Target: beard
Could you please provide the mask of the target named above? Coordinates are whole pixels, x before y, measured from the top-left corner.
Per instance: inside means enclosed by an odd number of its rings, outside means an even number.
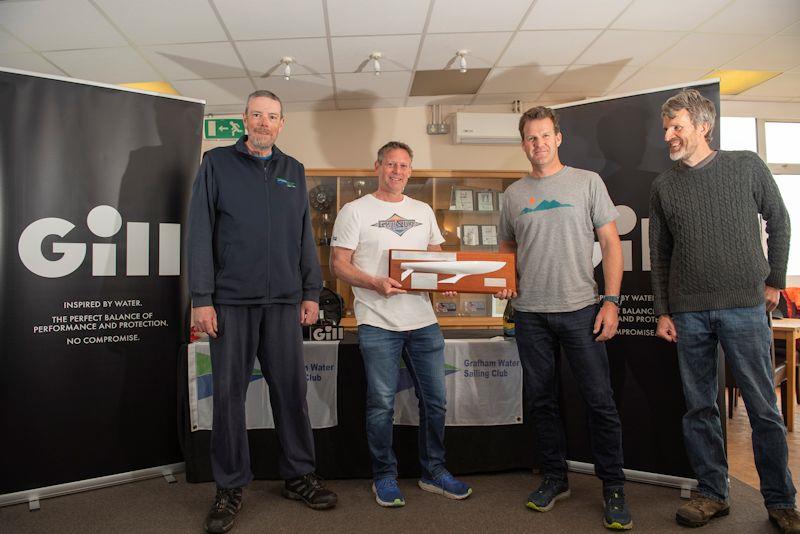
[[[250,143],[259,150],[267,150],[272,148],[274,141],[268,134],[260,134],[256,133],[255,135],[251,135],[249,138]]]

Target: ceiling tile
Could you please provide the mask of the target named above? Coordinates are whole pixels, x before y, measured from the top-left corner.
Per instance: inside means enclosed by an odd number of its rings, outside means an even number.
[[[372,52],[380,52],[382,56],[380,63],[383,71],[411,70],[414,64],[419,47],[420,35],[394,35],[390,36],[360,37],[337,37],[331,39],[335,73],[355,73],[360,67],[363,72],[372,71],[372,65],[367,63]]]
[[[43,52],[44,56],[66,72],[72,77],[108,83],[124,83],[154,81],[161,81],[161,76],[135,51],[129,47],[113,48],[65,51]]]
[[[259,78],[254,81],[258,89],[265,89],[271,91],[279,96],[285,102],[296,102],[333,99],[334,94],[331,76],[328,74],[320,74],[318,75],[306,75],[292,76],[290,80],[285,80],[281,77],[273,76],[266,78]]]
[[[800,65],[800,37],[790,36],[776,36],[749,50],[726,64],[725,68],[786,71]]]
[[[165,9],[163,0],[95,0],[98,5],[127,37],[139,45],[196,42],[226,41],[227,37],[207,0],[170,0],[169,7]]]
[[[701,79],[704,75],[708,74],[709,69],[688,69],[657,67],[648,67],[642,69],[631,77],[612,89],[614,93],[624,93],[652,89],[674,85],[691,82]]]
[[[617,61],[623,61],[632,66],[645,64],[677,42],[685,34],[677,32],[633,31],[623,30],[608,30],[595,41],[590,48],[577,59],[576,63],[587,65],[592,64],[599,64]]]
[[[335,74],[337,95],[336,93],[337,102],[343,99],[358,99],[365,100],[383,98],[406,98],[410,84],[411,72],[383,72],[379,77],[367,72],[363,73],[351,73]]]
[[[36,50],[56,50],[124,46],[128,44],[124,39],[89,2],[78,0],[31,0],[23,2],[0,2],[0,20],[5,28]]]
[[[325,36],[324,18],[321,0],[262,1],[222,0],[213,0],[225,25],[234,40],[291,38],[296,37],[320,37]]]
[[[600,30],[567,30],[563,31],[526,31],[518,32],[498,63],[498,66],[509,67],[531,65],[568,65],[600,34]]]
[[[247,75],[231,44],[226,43],[210,43],[175,45],[150,46],[139,48],[142,52],[168,80],[211,78],[233,78],[242,77]]]
[[[763,39],[763,37],[751,35],[711,34],[692,33],[688,35],[660,56],[653,60],[652,65],[676,68],[705,68],[709,70],[715,69],[734,58]]]
[[[439,33],[426,36],[422,48],[417,69],[422,70],[442,69],[452,61],[450,68],[459,68],[454,60],[459,50],[467,50],[467,68],[475,68],[490,67],[496,63],[512,34],[508,32],[491,32],[489,33]]]
[[[531,0],[503,0],[502,7],[489,5],[483,0],[436,0],[428,28],[429,33],[475,32],[496,31],[508,31],[515,30],[531,4]]]
[[[491,32],[489,33],[432,34],[425,37],[417,69],[422,70],[442,69],[452,61],[450,68],[457,68],[457,64],[454,60],[459,50],[468,50],[466,57],[468,68],[481,68],[493,66],[497,60],[511,37],[512,32]]]
[[[800,22],[798,22],[788,27],[780,33],[782,34],[780,35],[800,36]]]
[[[401,2],[394,0],[337,0],[328,3],[328,17],[332,36],[360,35],[405,34],[417,34],[422,33],[428,12],[429,0],[405,0]]]
[[[339,99],[337,101],[337,108],[342,110],[349,109],[361,109],[384,108],[399,108],[403,107],[405,100],[404,98],[378,98],[374,99],[349,99],[345,100]]]
[[[29,52],[32,50],[10,34],[0,28],[0,54]]]
[[[605,94],[636,71],[636,67],[625,66],[624,61],[617,64],[593,65],[574,65],[564,72],[558,80],[548,88],[548,92],[573,93],[580,93],[586,95],[601,95]]]
[[[205,99],[208,105],[221,105],[240,104],[242,113],[246,97],[253,91],[253,86],[248,78],[233,78],[231,79],[199,80],[184,80],[171,82],[172,84],[181,95],[194,98]]]
[[[69,75],[51,64],[39,54],[31,52],[29,53],[24,53],[6,54],[0,53],[0,66],[15,69],[28,71],[32,72],[62,76],[67,76]]]
[[[695,0],[671,0],[667,2],[660,0],[635,0],[611,26],[615,29],[678,31],[686,31],[690,30],[719,11],[729,0],[704,0],[699,2]]]
[[[531,66],[531,67],[497,68],[492,70],[480,90],[480,94],[526,92],[540,92],[548,88],[566,68],[566,66]]]
[[[735,0],[734,2],[711,19],[699,27],[696,31],[705,32],[751,34],[772,34],[800,20],[800,3],[796,0]]]
[[[538,0],[521,29],[530,30],[575,29],[599,29],[604,28],[617,17],[624,7],[628,5],[631,0],[605,0],[601,2],[581,0]]]
[[[781,97],[787,97],[796,98],[800,97],[800,73],[784,73],[744,92],[739,95],[749,97],[756,96]]]
[[[323,38],[313,38],[309,39],[289,39],[262,41],[242,41],[236,42],[236,46],[240,53],[246,66],[253,76],[262,76],[269,71],[272,76],[283,76],[283,67],[280,63],[280,58],[288,56],[294,59],[291,69],[293,74],[312,74],[327,73],[331,71],[327,40]]]

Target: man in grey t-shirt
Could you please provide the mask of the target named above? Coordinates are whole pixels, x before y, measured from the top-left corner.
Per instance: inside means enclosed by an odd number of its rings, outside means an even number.
[[[562,141],[557,115],[550,108],[536,107],[523,113],[519,125],[523,150],[531,164],[531,173],[513,184],[505,191],[499,230],[501,252],[515,252],[517,257],[518,293],[503,290],[495,296],[514,299],[516,340],[523,369],[524,385],[536,433],[543,479],[539,488],[529,495],[527,507],[542,512],[550,511],[557,500],[569,497],[564,431],[560,419],[555,383],[555,354],[563,348],[586,404],[596,473],[602,481],[605,507],[604,524],[608,529],[632,529],[633,523],[625,502],[621,426],[611,388],[607,355],[603,342],[616,335],[620,289],[623,267],[622,250],[615,222],[618,215],[602,180],[596,173],[564,166],[559,160],[558,148]],[[602,250],[605,294],[599,305],[592,260],[595,232]]]

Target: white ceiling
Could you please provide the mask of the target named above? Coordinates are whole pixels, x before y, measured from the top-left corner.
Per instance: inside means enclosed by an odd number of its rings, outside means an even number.
[[[734,98],[800,103],[800,0],[449,0],[109,0],[8,0],[0,2],[0,66],[109,83],[168,81],[184,96],[206,99],[208,113],[240,112],[245,95],[259,87],[275,91],[291,109],[323,110],[456,104],[499,104],[517,100],[547,104],[689,82],[723,68],[774,70],[785,73]],[[415,70],[454,68],[455,53],[466,48],[468,67],[492,69],[476,95],[408,97]],[[367,57],[373,52],[382,52],[382,76],[374,76]],[[280,59],[288,55],[295,59],[291,81],[283,80]]]

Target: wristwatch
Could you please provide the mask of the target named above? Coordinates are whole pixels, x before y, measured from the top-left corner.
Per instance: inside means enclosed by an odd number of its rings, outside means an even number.
[[[614,304],[618,307],[620,306],[620,296],[618,295],[605,295],[601,297],[600,301],[601,303],[606,302],[610,302]]]

